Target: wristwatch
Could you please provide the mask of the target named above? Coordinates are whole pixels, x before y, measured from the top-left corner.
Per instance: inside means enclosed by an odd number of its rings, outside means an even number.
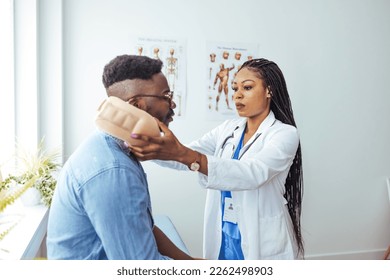
[[[198,160],[196,160],[189,165],[189,169],[192,171],[198,171],[200,168],[200,160],[201,156],[200,153],[197,152],[198,158]]]

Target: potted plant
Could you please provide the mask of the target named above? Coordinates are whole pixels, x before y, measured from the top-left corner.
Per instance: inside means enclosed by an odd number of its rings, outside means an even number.
[[[38,193],[38,203],[42,203],[49,208],[56,184],[55,172],[59,169],[60,165],[58,162],[59,154],[58,152],[48,152],[43,148],[44,140],[42,139],[34,153],[28,153],[19,147],[16,159],[21,167],[21,172],[15,175],[13,174],[7,176],[3,181],[0,175],[0,217],[7,206],[11,205],[19,198],[23,199],[29,191],[34,191]],[[18,223],[19,219],[14,220],[11,222],[7,218],[4,223],[0,220],[0,240],[2,240],[7,233]],[[29,205],[33,205],[30,201]]]
[[[44,140],[42,139],[34,153],[29,153],[19,147],[17,157],[18,164],[22,166],[21,172],[17,175],[8,175],[0,185],[0,212],[8,205],[14,202],[19,197],[30,189],[34,189],[38,191],[40,195],[41,202],[48,207],[50,206],[56,183],[55,172],[59,169],[60,165],[58,162],[59,154],[58,152],[49,152],[44,149]]]
[[[16,226],[20,219],[20,217],[15,218],[11,219],[7,219],[3,220],[2,217],[2,213],[8,205],[12,204],[28,190],[36,181],[36,177],[35,176],[22,185],[14,185],[10,188],[9,185],[10,179],[3,182],[0,177],[0,184],[1,182],[0,189],[0,241]],[[4,218],[7,217],[7,214],[4,214]]]

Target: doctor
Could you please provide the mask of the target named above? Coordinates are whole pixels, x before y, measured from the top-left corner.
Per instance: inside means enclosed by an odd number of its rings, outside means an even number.
[[[299,137],[285,80],[279,67],[274,62],[264,59],[254,59],[244,63],[238,72],[232,85],[234,92],[233,99],[240,118],[226,121],[189,145],[184,146],[164,124],[159,124],[165,136],[156,138],[132,134],[133,138],[142,139],[149,143],[145,146],[130,146],[132,152],[141,160],[158,159],[161,165],[182,170],[199,171],[201,185],[207,190],[204,226],[204,258],[212,259],[302,259],[304,251],[300,225],[301,206],[303,190],[301,149]]]

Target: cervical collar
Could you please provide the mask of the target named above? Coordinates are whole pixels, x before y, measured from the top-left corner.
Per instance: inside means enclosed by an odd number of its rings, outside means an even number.
[[[98,109],[95,121],[96,126],[101,130],[132,145],[141,145],[145,142],[130,137],[132,133],[155,137],[160,136],[160,130],[157,122],[151,115],[144,111],[133,106],[119,98],[118,97],[110,96],[102,102]]]

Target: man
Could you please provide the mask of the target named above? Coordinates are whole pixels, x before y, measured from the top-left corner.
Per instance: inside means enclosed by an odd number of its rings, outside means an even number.
[[[71,155],[61,171],[50,210],[47,239],[48,259],[193,259],[177,248],[158,227],[154,226],[151,211],[151,205],[146,176],[141,165],[122,141],[101,131],[96,131]],[[142,56],[121,55],[115,58],[104,67],[103,82],[108,96],[115,96],[147,112],[167,125],[172,121],[175,107],[167,80],[161,71],[162,61]]]

